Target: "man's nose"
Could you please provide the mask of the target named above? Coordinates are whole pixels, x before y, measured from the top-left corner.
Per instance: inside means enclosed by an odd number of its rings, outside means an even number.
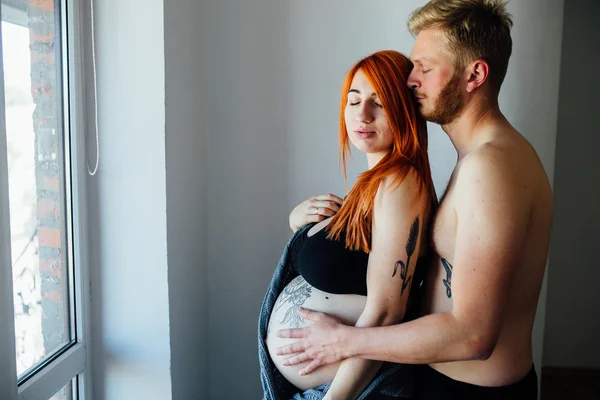
[[[407,80],[407,83],[408,87],[414,90],[420,88],[420,83],[416,78],[414,74],[414,72],[412,72],[409,76]]]

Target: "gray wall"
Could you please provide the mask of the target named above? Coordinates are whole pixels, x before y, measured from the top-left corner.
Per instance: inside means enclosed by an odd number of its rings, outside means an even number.
[[[104,0],[96,2],[98,87],[98,100],[101,155],[98,174],[89,180],[92,323],[93,390],[95,400],[135,399],[166,400],[171,398],[169,322],[169,288],[167,282],[167,239],[165,171],[165,85],[162,0]],[[94,130],[90,130],[88,137],[92,144]],[[91,160],[95,160],[95,149],[90,151]]]
[[[198,17],[203,12],[197,0],[164,1],[165,63],[166,175],[168,266],[172,398],[176,400],[194,400],[208,397],[209,376],[208,353],[208,294],[206,260],[206,227],[207,193],[206,170],[207,166],[206,139],[208,133],[206,105],[210,100],[205,95],[206,59],[201,56],[204,42],[209,36],[198,22]]]
[[[600,313],[600,298],[598,294],[600,279],[598,240],[600,236],[600,192],[597,187],[600,182],[600,160],[598,153],[600,142],[596,117],[600,108],[600,58],[598,47],[600,32],[597,19],[600,14],[600,3],[593,0],[569,0],[565,2],[563,48],[560,84],[560,95],[556,157],[555,194],[555,218],[548,281],[548,295],[544,355],[545,366],[600,368]]]
[[[99,174],[89,180],[92,257],[93,367],[93,390],[96,399],[193,399],[208,398],[208,290],[206,280],[206,133],[202,111],[204,107],[199,38],[203,37],[196,19],[200,13],[197,2],[187,0],[135,4],[104,0],[96,6],[99,114],[101,156]]]
[[[210,399],[230,399],[233,393],[249,398],[260,396],[257,350],[257,314],[272,272],[289,234],[286,224],[288,209],[288,159],[294,152],[288,140],[289,58],[287,25],[289,21],[288,1],[274,2],[263,0],[246,2],[228,1],[204,2],[200,23],[210,35],[204,54],[210,64],[206,74],[209,85],[205,94],[208,140],[208,208],[207,219],[209,298],[209,359]]]

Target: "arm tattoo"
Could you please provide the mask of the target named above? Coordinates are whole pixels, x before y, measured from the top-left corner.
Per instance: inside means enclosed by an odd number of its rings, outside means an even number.
[[[298,328],[303,324],[303,320],[298,314],[298,310],[311,295],[312,287],[300,276],[298,276],[285,288],[274,306],[274,311],[276,311],[285,304],[289,304],[289,307],[283,318],[279,323],[283,325],[288,324],[293,328]]]
[[[446,294],[448,298],[452,298],[451,282],[453,266],[445,259],[441,257],[441,261],[444,268],[446,272],[446,279],[443,279],[443,282],[446,288]]]
[[[409,236],[407,243],[405,247],[407,254],[407,260],[406,264],[399,260],[395,263],[392,278],[396,275],[398,267],[400,265],[400,276],[403,282],[402,285],[401,296],[405,290],[411,282],[412,276],[407,277],[408,273],[409,265],[411,257],[414,253],[416,248],[419,231],[419,217],[417,216],[411,226]]]

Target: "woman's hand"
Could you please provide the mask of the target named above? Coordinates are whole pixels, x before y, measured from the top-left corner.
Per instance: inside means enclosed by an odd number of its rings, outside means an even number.
[[[309,223],[321,221],[336,214],[339,210],[344,200],[334,194],[321,194],[323,195],[314,196],[304,201],[294,208],[290,214],[289,219],[290,227],[294,233],[303,226]]]

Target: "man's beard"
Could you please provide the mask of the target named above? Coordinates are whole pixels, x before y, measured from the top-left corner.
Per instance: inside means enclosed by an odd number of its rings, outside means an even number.
[[[462,110],[464,105],[460,90],[460,74],[455,73],[440,93],[434,106],[432,112],[424,112],[422,105],[421,110],[422,116],[428,121],[442,125],[447,125],[454,121],[458,117]]]

